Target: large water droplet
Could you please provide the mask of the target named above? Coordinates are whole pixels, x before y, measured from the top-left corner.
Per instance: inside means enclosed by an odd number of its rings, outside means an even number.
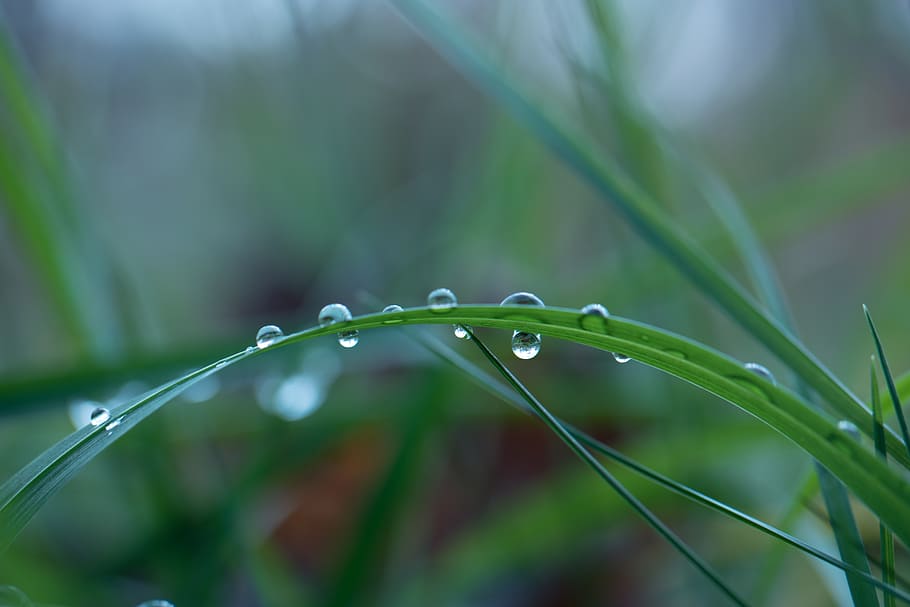
[[[540,334],[526,332],[517,330],[512,333],[511,348],[514,355],[520,359],[527,360],[534,358],[540,352],[542,339]],[[540,298],[533,294],[528,292],[517,292],[508,296],[501,302],[500,306],[517,305],[523,305],[535,307],[543,307],[545,304]]]
[[[609,311],[602,304],[596,303],[591,303],[581,308],[582,314],[599,316],[605,318],[609,317]]]
[[[617,352],[613,352],[612,354],[616,362],[622,364],[629,362],[631,359],[631,357]]]
[[[766,380],[775,385],[776,385],[776,380],[771,372],[767,368],[760,364],[752,362],[748,362],[743,365],[743,368]]]
[[[256,337],[256,346],[260,349],[266,348],[274,343],[284,335],[282,331],[277,325],[265,325],[258,330]]]
[[[837,428],[848,435],[852,438],[856,440],[861,440],[861,434],[857,426],[852,422],[848,420],[840,420],[837,424]]]
[[[159,599],[155,599],[153,600],[145,601],[136,607],[175,607],[170,601]]]
[[[448,312],[457,305],[457,299],[454,293],[450,290],[446,288],[437,288],[430,292],[427,298],[427,306],[434,312],[441,313]]]
[[[461,325],[454,325],[454,336],[459,339],[470,339],[470,335],[468,331],[465,326]]]
[[[382,312],[385,313],[401,312],[405,309],[401,306],[396,304],[392,304],[383,308]],[[383,324],[389,325],[394,324],[398,324],[404,321],[401,319],[396,318],[394,319],[387,319],[383,321]]]
[[[33,604],[26,594],[14,586],[4,585],[0,585],[0,607],[32,607]]]
[[[99,426],[107,422],[110,418],[110,413],[107,408],[101,407],[97,407],[91,412],[89,421],[92,426]]]
[[[541,347],[541,337],[537,334],[519,331],[515,331],[512,336],[511,347],[513,354],[518,358],[524,360],[534,359],[540,351]]]
[[[352,315],[348,308],[344,305],[339,303],[333,303],[323,307],[319,313],[318,320],[320,326],[324,327],[332,325],[336,323],[348,321],[352,319]],[[359,342],[359,330],[348,330],[338,333],[338,343],[345,348],[354,348]]]

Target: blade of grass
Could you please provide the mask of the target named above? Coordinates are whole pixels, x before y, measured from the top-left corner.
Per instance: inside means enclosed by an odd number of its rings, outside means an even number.
[[[558,421],[574,438],[587,447],[613,460],[671,491],[747,525],[842,570],[854,573],[863,578],[864,582],[880,587],[888,594],[910,603],[910,595],[895,587],[894,582],[880,581],[870,573],[838,559],[775,527],[707,495],[674,480],[639,463],[581,430],[557,417]],[[444,361],[462,371],[481,387],[496,397],[528,414],[536,414],[525,401],[517,396],[515,392],[470,361],[460,355],[436,337],[422,332],[408,332],[417,342]]]
[[[718,573],[655,515],[620,483],[548,410],[486,346],[474,333],[467,329],[472,341],[509,384],[518,392],[533,411],[578,457],[584,461],[657,532],[713,583],[716,587],[736,604],[747,605],[746,601],[721,579]]]
[[[873,410],[874,426],[873,433],[876,452],[883,461],[887,461],[887,453],[880,400],[878,380],[875,368],[874,356],[870,368],[871,401]],[[896,582],[895,577],[894,548],[893,537],[890,531],[882,521],[879,525],[880,536],[882,571],[882,582],[893,586]],[[884,598],[885,607],[895,607],[894,598],[885,593]]]
[[[870,328],[877,352],[882,370],[899,424],[904,441],[905,446],[910,454],[910,435],[902,408],[900,397],[890,370],[878,332],[872,319],[871,314],[867,306],[863,304],[863,310]]]
[[[577,133],[570,133],[520,92],[463,32],[421,0],[391,0],[400,12],[444,57],[482,89],[501,102],[517,120],[524,124],[557,156],[563,160],[623,215],[636,230],[684,274],[817,391],[836,412],[867,431],[872,412],[798,340],[779,322],[765,313],[748,293],[712,258],[676,227],[649,196],[616,167],[598,156],[592,143]],[[910,466],[910,458],[903,456],[900,461],[903,466]],[[888,436],[896,445],[902,443],[897,436]]]
[[[796,394],[744,370],[741,363],[686,338],[650,326],[614,316],[594,319],[575,310],[547,307],[530,309],[526,306],[463,305],[442,313],[424,307],[362,316],[335,325],[312,328],[289,335],[265,350],[249,349],[167,384],[147,397],[115,409],[113,417],[123,416],[125,421],[108,435],[97,428],[79,430],[45,452],[0,488],[0,548],[4,547],[46,500],[77,471],[122,433],[187,387],[227,365],[303,341],[344,330],[376,328],[389,325],[440,324],[461,324],[539,333],[612,352],[620,351],[646,364],[694,384],[762,420],[832,470],[900,538],[910,545],[910,483],[837,427],[833,420],[814,410]]]

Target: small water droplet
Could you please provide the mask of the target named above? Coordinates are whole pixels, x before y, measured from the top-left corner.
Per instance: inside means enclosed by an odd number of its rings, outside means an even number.
[[[24,592],[13,586],[5,585],[0,585],[0,607],[32,607],[33,603]]]
[[[155,599],[153,600],[146,601],[136,606],[139,607],[175,607],[170,601],[159,599]]]
[[[404,311],[403,307],[396,304],[392,304],[385,307],[382,311],[384,313],[400,312]],[[394,319],[387,319],[383,321],[383,324],[391,325],[392,324],[398,324],[404,321],[401,319],[396,318]]]
[[[76,429],[81,428],[90,423],[92,412],[102,405],[99,402],[81,399],[72,402],[68,408],[68,412],[70,420]]]
[[[594,332],[604,332],[606,327],[606,319],[610,316],[609,312],[603,305],[596,303],[592,303],[581,308],[580,324],[583,329]]]
[[[447,312],[454,308],[457,304],[457,299],[454,293],[450,290],[446,288],[437,288],[430,292],[427,298],[428,307],[434,312],[441,313]]]
[[[730,379],[739,385],[760,396],[765,399],[770,400],[767,393],[764,391],[763,387],[756,383],[753,377],[731,376],[728,378]]]
[[[581,308],[581,313],[587,315],[594,315],[599,316],[605,318],[609,317],[609,311],[602,305],[598,303],[592,303],[585,306]]]
[[[861,434],[857,426],[852,422],[848,420],[840,420],[837,424],[837,429],[847,434],[852,438],[856,440],[861,440]]]
[[[454,325],[454,336],[459,339],[470,339],[470,335],[467,330],[465,326],[461,325]],[[470,326],[467,327],[473,330]]]
[[[109,423],[105,426],[105,431],[110,432],[115,428],[121,424],[123,420],[123,417],[119,417]]]
[[[743,365],[743,368],[766,380],[775,385],[776,385],[776,380],[771,372],[767,368],[760,364],[752,362],[748,362]]]
[[[351,321],[352,315],[348,308],[344,305],[339,303],[333,303],[323,307],[319,313],[318,320],[320,326],[325,327],[341,322]],[[338,333],[338,343],[345,348],[354,348],[359,342],[359,330],[348,330]]]
[[[629,362],[631,359],[631,357],[617,352],[613,352],[612,354],[616,362],[622,364]]]
[[[91,412],[89,421],[92,426],[99,426],[107,422],[110,418],[110,414],[107,408],[101,407],[97,407]]]
[[[540,334],[515,330],[513,334],[511,342],[511,348],[514,355],[520,359],[527,360],[534,358],[540,352],[542,339]],[[519,305],[523,305],[535,307],[544,307],[544,302],[538,297],[532,293],[526,292],[517,292],[508,296],[501,302],[500,306]]]
[[[277,325],[265,325],[258,330],[256,337],[256,347],[263,349],[268,347],[274,343],[284,335],[282,331]]]
[[[518,331],[514,331],[511,343],[511,348],[514,355],[518,358],[524,360],[532,359],[537,356],[541,348],[541,339],[539,335],[533,333]]]

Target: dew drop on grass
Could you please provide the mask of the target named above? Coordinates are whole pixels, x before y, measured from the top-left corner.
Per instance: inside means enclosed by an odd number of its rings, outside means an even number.
[[[513,334],[511,342],[511,348],[514,355],[518,358],[524,360],[532,359],[537,356],[541,348],[541,335],[539,334],[515,330]],[[533,294],[528,292],[517,292],[508,296],[501,302],[500,306],[519,305],[525,305],[535,307],[544,307],[544,303],[540,298]]]
[[[110,413],[107,408],[101,407],[97,407],[91,412],[89,421],[92,426],[99,426],[107,422],[110,418]]]
[[[447,313],[457,305],[457,299],[454,293],[450,290],[446,288],[437,288],[430,292],[427,298],[427,304],[431,311],[438,313]]]
[[[98,402],[90,400],[79,399],[71,403],[68,408],[68,415],[75,429],[79,429],[90,423],[92,412],[102,405]]]
[[[383,308],[382,312],[385,313],[401,312],[404,311],[403,307],[394,303]],[[398,324],[404,321],[400,319],[387,319],[383,321],[383,324],[391,325],[392,324]]]
[[[609,317],[609,311],[602,305],[598,303],[593,303],[584,306],[581,310],[581,314],[599,316],[603,318]]]
[[[841,431],[848,435],[852,438],[856,440],[860,440],[861,436],[860,432],[858,428],[853,422],[846,420],[840,420],[837,424],[837,428]]]
[[[139,607],[175,607],[170,601],[159,599],[155,599],[153,600],[146,601],[136,606]]]
[[[612,353],[614,360],[618,363],[623,364],[629,362],[631,359],[631,357],[617,352]]]
[[[760,364],[752,362],[744,363],[744,369],[745,369],[766,380],[775,385],[776,385],[776,380],[771,372],[767,368]]]
[[[352,315],[348,308],[344,305],[339,303],[325,305],[318,314],[318,321],[321,327],[326,327],[341,322],[351,321]],[[345,348],[354,348],[359,342],[359,331],[355,330],[348,330],[338,333],[338,343]]]
[[[282,331],[277,325],[265,325],[258,330],[256,337],[256,345],[260,350],[268,347],[274,343],[284,335]]]
[[[470,339],[470,335],[467,330],[465,326],[461,325],[454,325],[454,336],[459,339]]]

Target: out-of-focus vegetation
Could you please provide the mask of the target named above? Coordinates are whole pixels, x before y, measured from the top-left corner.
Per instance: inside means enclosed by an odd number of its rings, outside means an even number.
[[[511,113],[438,56],[389,3],[351,0],[260,0],[253,2],[0,2],[0,314],[0,479],[6,479],[85,420],[95,403],[121,403],[155,385],[251,344],[258,327],[272,322],[292,331],[312,326],[322,305],[343,300],[356,315],[390,304],[423,305],[430,288],[449,286],[463,303],[498,302],[511,291],[531,290],[553,306],[577,307],[598,300],[615,313],[682,333],[742,360],[759,360],[785,385],[796,386],[784,366],[697,290]],[[177,605],[723,605],[724,598],[534,419],[516,413],[394,329],[364,331],[356,349],[343,350],[330,338],[308,341],[237,364],[144,421],[97,458],[46,504],[0,559],[0,585],[15,585],[40,605],[133,605],[156,596]],[[777,270],[803,342],[856,393],[868,400],[868,356],[875,352],[860,304],[870,305],[896,375],[910,367],[905,341],[910,175],[910,131],[907,124],[910,8],[898,2],[530,2],[437,2],[459,32],[494,60],[497,73],[550,116],[597,142],[597,153],[621,166],[687,234],[746,285],[755,278],[710,201],[729,186]],[[654,469],[776,524],[837,555],[821,497],[803,488],[813,463],[802,451],[758,421],[683,383],[636,363],[618,365],[605,353],[548,338],[534,361],[512,359],[505,330],[478,333],[551,410]],[[752,602],[802,605],[851,604],[843,574],[634,476],[619,478]],[[878,518],[857,503],[853,513],[873,562],[880,560]],[[485,359],[447,328],[438,335],[480,366]],[[898,585],[908,577],[906,547],[896,542]]]

